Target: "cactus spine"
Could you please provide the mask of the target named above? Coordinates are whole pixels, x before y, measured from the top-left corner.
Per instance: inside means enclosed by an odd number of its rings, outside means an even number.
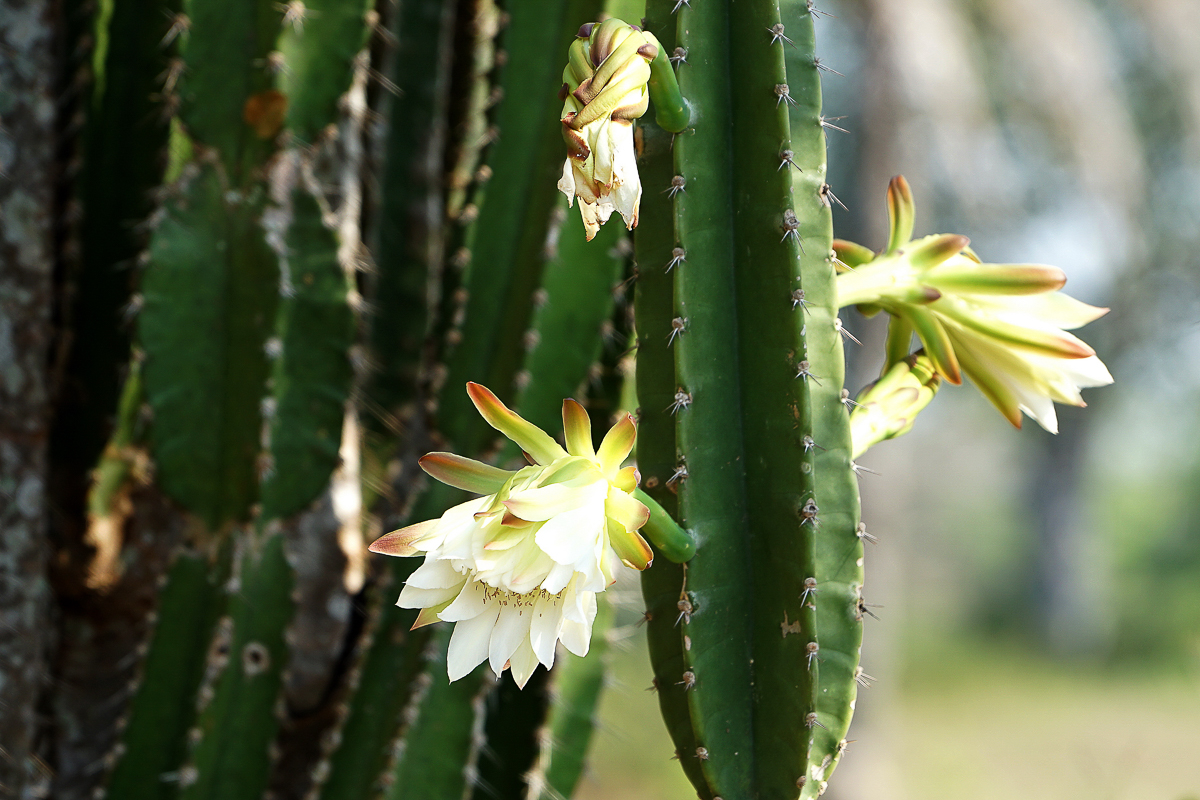
[[[856,536],[857,492],[849,460],[849,433],[841,400],[841,344],[835,328],[830,210],[821,200],[825,161],[818,71],[812,55],[812,19],[800,3],[695,4],[650,3],[648,25],[670,53],[685,47],[688,60],[677,67],[681,91],[693,110],[692,126],[667,149],[647,129],[643,162],[648,188],[637,258],[643,272],[670,270],[673,286],[661,281],[639,285],[639,391],[646,354],[671,348],[676,387],[647,376],[639,460],[658,481],[669,468],[678,492],[680,520],[698,539],[698,551],[679,576],[676,645],[660,620],[650,620],[660,698],[685,769],[703,797],[816,797],[836,757],[853,697],[859,623],[856,618],[861,550]],[[647,595],[656,619],[671,593],[660,576],[646,575]],[[785,66],[785,42],[773,32],[781,23],[801,55]],[[664,451],[670,437],[650,431],[673,423],[678,453]],[[648,234],[652,205],[670,204],[670,211],[655,213],[655,232]],[[684,732],[680,696],[686,699],[689,728]]]

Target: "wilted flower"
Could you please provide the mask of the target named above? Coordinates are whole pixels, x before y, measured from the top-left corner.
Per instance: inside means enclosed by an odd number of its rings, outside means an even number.
[[[578,196],[587,237],[590,241],[615,210],[621,214],[630,230],[637,225],[642,190],[637,170],[633,136],[633,120],[645,114],[650,97],[647,86],[651,72],[649,64],[659,52],[660,46],[654,36],[614,18],[601,23],[584,24],[571,46],[560,97],[565,102],[561,118],[568,154],[558,187],[567,197],[570,206]]]
[[[598,450],[593,450],[588,413],[574,400],[563,401],[566,450],[545,433],[510,410],[482,385],[467,384],[470,397],[485,420],[521,447],[535,465],[511,472],[448,453],[431,453],[419,461],[424,471],[444,483],[486,496],[455,506],[435,520],[421,522],[386,535],[370,546],[373,552],[401,556],[425,554],[425,563],[410,576],[396,604],[402,607],[422,609],[413,628],[439,621],[456,622],[448,650],[448,678],[458,680],[486,659],[498,676],[508,666],[522,688],[539,663],[552,666],[558,640],[575,655],[586,655],[597,606],[595,596],[613,582],[620,563],[643,570],[651,563],[651,550],[638,532],[648,519],[649,509],[631,495],[639,482],[635,467],[620,467],[633,448],[636,432],[633,418],[627,415],[608,432]]]
[[[887,250],[878,255],[857,244],[835,240],[834,249],[843,271],[837,278],[838,306],[857,305],[869,314],[882,308],[893,316],[889,342],[906,350],[915,332],[940,376],[958,385],[964,372],[990,401],[1018,428],[1022,410],[1051,432],[1058,432],[1053,402],[1084,406],[1079,389],[1113,383],[1110,373],[1087,344],[1068,332],[1102,316],[1109,309],[1090,306],[1058,291],[1067,281],[1061,270],[1052,266],[983,264],[972,250],[966,237],[942,233],[911,242],[914,208],[911,193],[902,176],[892,180],[888,192],[891,231]]]

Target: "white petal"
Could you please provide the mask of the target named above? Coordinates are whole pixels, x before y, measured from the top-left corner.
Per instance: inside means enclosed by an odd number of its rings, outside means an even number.
[[[600,500],[560,514],[546,522],[539,530],[536,536],[537,545],[559,564],[577,564],[587,558],[594,550],[597,540],[601,538],[606,528],[606,519],[604,515],[604,501]]]
[[[556,645],[562,618],[562,605],[555,598],[542,595],[535,604],[530,626],[530,642],[538,660],[549,668],[553,665]]]
[[[498,678],[506,664],[519,645],[527,639],[529,632],[529,617],[527,608],[523,608],[515,602],[511,602],[507,605],[502,606],[498,619],[491,635],[488,654],[490,665]]]
[[[563,173],[556,187],[568,198],[568,208],[573,207],[575,196],[575,186],[574,171],[571,158],[567,158],[564,166]]]
[[[541,588],[549,594],[556,595],[564,589],[571,580],[575,573],[573,565],[559,564],[555,564],[541,584]]]
[[[447,652],[447,671],[451,681],[458,680],[466,675],[487,658],[491,634],[500,610],[499,605],[493,605],[487,612],[468,620],[458,622],[455,626]]]
[[[488,587],[478,581],[470,580],[454,601],[438,616],[444,621],[456,622],[471,619],[483,614],[489,605],[493,606],[498,614],[499,607],[497,603],[487,603],[487,593]]]
[[[406,586],[422,589],[436,589],[457,586],[462,583],[464,576],[453,568],[449,561],[438,559],[427,559],[424,564],[412,573],[406,581]]]
[[[417,609],[434,607],[442,604],[459,594],[461,586],[442,588],[425,589],[407,585],[402,589],[396,604],[403,608]]]
[[[591,626],[570,620],[564,620],[562,628],[561,637],[564,647],[575,655],[582,657],[587,655],[590,646]]]
[[[517,649],[511,658],[510,666],[513,678],[519,688],[523,688],[538,666],[538,660],[528,642],[524,641]]]

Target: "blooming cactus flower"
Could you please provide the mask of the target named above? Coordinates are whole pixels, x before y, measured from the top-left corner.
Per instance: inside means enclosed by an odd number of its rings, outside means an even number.
[[[566,450],[551,437],[507,408],[486,387],[471,383],[466,389],[484,420],[520,446],[534,463],[518,471],[508,471],[448,453],[430,453],[420,460],[421,467],[438,481],[485,496],[452,507],[438,519],[421,522],[386,535],[370,545],[373,552],[399,556],[425,555],[425,562],[408,578],[396,605],[420,610],[414,628],[442,620],[456,623],[448,649],[449,680],[459,680],[486,659],[497,675],[509,667],[517,684],[523,687],[539,663],[552,667],[558,641],[578,656],[586,655],[597,607],[596,595],[612,583],[621,563],[639,570],[649,567],[653,554],[638,530],[646,523],[650,510],[632,496],[639,480],[635,467],[621,467],[633,447],[637,429],[628,414],[609,431],[598,450],[593,450],[588,413],[574,400],[563,401]]]
[[[633,120],[647,112],[649,97],[650,63],[661,50],[654,36],[614,18],[601,23],[584,25],[571,46],[560,97],[565,102],[561,118],[568,154],[558,187],[566,196],[570,205],[578,198],[588,240],[592,239],[615,210],[621,214],[630,230],[637,225],[642,190],[637,170],[633,136]]]
[[[893,315],[889,335],[889,365],[904,357],[915,331],[938,373],[949,382],[959,384],[964,373],[1013,425],[1020,427],[1022,410],[1051,432],[1058,432],[1054,402],[1084,406],[1080,389],[1110,384],[1114,379],[1089,345],[1068,332],[1100,317],[1109,310],[1082,303],[1057,290],[1065,284],[1065,274],[1053,266],[984,264],[969,247],[967,237],[942,233],[911,242],[915,206],[906,180],[897,176],[889,185],[888,200],[891,226],[888,248],[878,255],[859,245],[838,240],[833,245],[842,272],[837,277],[838,306],[857,305],[868,313],[883,309]]]

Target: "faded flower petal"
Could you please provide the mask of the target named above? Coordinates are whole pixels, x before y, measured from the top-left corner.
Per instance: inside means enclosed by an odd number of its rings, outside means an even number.
[[[620,421],[605,439],[598,453],[592,449],[590,421],[581,405],[567,399],[563,410],[567,449],[507,408],[487,388],[469,383],[468,393],[485,419],[520,445],[535,463],[516,471],[507,471],[447,453],[432,453],[419,462],[430,475],[453,486],[492,492],[448,509],[438,520],[424,521],[384,536],[370,547],[373,551],[393,555],[425,554],[425,562],[409,577],[396,604],[421,610],[414,628],[440,620],[456,624],[449,647],[447,668],[451,681],[464,676],[485,660],[498,675],[507,667],[522,687],[540,663],[551,667],[558,641],[576,655],[586,654],[597,607],[595,595],[610,586],[622,562],[643,570],[649,566],[651,552],[637,531],[648,520],[649,510],[632,495],[637,483],[637,470],[621,467],[633,444],[636,429],[630,416]]]

